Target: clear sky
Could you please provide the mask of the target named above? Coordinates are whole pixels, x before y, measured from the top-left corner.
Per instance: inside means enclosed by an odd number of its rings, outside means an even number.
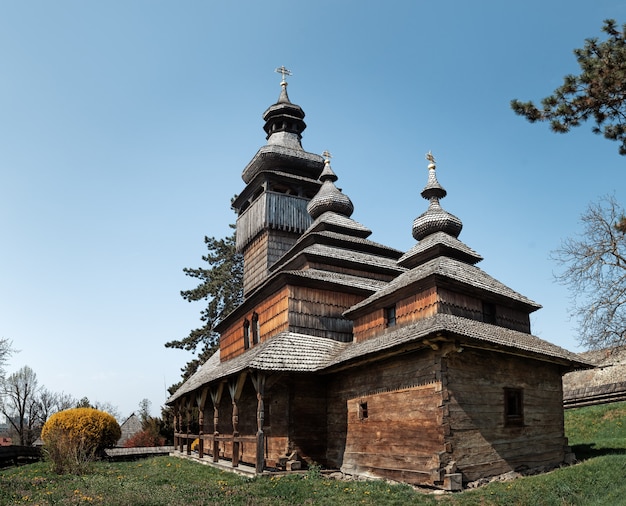
[[[178,292],[196,285],[181,269],[201,265],[205,235],[224,237],[234,219],[229,199],[243,188],[241,171],[265,140],[261,115],[278,98],[280,77],[273,69],[283,65],[292,70],[288,94],[307,114],[303,145],[310,152],[331,151],[339,185],[355,204],[354,219],[374,230],[371,239],[406,251],[414,245],[411,222],[428,207],[419,194],[427,179],[425,153],[431,149],[438,162],[438,180],[449,192],[441,205],[464,221],[460,239],[486,258],[480,268],[543,306],[532,318],[533,334],[578,352],[575,323],[568,318],[568,290],[552,281],[555,265],[548,257],[561,240],[580,231],[579,217],[590,202],[610,193],[626,203],[626,159],[617,154],[617,145],[591,133],[591,124],[566,135],[552,134],[544,124],[531,125],[509,109],[511,98],[540,100],[560,84],[564,75],[579,70],[571,51],[599,32],[605,18],[626,22],[626,3],[617,0],[485,1],[237,1],[85,0],[4,1],[0,2],[0,337],[10,338],[21,352],[10,358],[9,373],[29,364],[47,389],[114,405],[127,417],[144,397],[152,400],[153,414],[159,414],[168,386],[176,382],[191,353],[162,346],[199,325],[200,304],[183,301]]]

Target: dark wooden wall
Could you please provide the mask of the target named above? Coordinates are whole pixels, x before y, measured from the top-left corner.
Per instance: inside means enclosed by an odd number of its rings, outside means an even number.
[[[344,342],[351,342],[353,338],[352,329],[352,321],[343,317],[342,313],[353,305],[363,300],[363,296],[313,288],[297,286],[291,286],[291,293],[289,299],[289,327],[291,331],[315,336],[324,337]]]
[[[564,460],[566,441],[564,437],[561,376],[558,366],[530,359],[493,352],[465,349],[460,353],[451,353],[446,360],[449,422],[452,456],[466,480],[473,480],[482,476],[505,473],[521,466],[534,467],[559,464]],[[504,388],[523,388],[524,426],[506,426],[504,418]]]

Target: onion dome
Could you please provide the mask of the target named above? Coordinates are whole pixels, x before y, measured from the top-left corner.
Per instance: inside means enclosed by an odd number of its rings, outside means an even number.
[[[314,220],[326,212],[333,212],[343,216],[350,217],[354,211],[354,207],[349,197],[341,192],[333,183],[338,180],[330,165],[330,154],[326,151],[322,154],[325,158],[325,165],[319,179],[323,183],[320,189],[307,206],[307,210]]]
[[[419,241],[428,236],[437,232],[443,232],[455,238],[460,234],[462,227],[462,223],[460,219],[443,209],[440,205],[439,200],[445,197],[447,193],[445,189],[438,183],[436,176],[436,164],[433,156],[430,152],[425,156],[430,162],[428,166],[429,172],[428,181],[424,189],[421,193],[422,197],[430,201],[429,209],[414,220],[412,231],[413,237]]]

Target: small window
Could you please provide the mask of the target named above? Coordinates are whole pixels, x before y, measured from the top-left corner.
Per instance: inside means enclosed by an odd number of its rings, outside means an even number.
[[[244,349],[248,349],[250,346],[250,322],[246,319],[244,322],[243,326],[244,342]]]
[[[487,302],[483,302],[482,306],[483,318],[483,322],[492,324],[496,324],[496,308],[495,304]]]
[[[504,393],[505,426],[520,426],[524,424],[523,407],[523,390],[518,388],[505,388]]]
[[[388,307],[384,309],[385,317],[385,326],[388,327],[392,327],[396,325],[396,305]]]
[[[259,343],[259,337],[260,329],[258,315],[257,313],[253,313],[252,320],[252,344],[255,345]]]
[[[364,420],[368,418],[368,406],[367,402],[360,402],[359,405],[359,418],[360,420]]]

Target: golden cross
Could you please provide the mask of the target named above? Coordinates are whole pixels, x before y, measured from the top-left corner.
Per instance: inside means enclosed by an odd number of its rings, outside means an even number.
[[[291,76],[292,72],[283,66],[282,66],[275,69],[275,72],[282,74],[282,80],[281,84],[286,82],[286,76]]]
[[[325,150],[322,154],[322,155],[325,159],[326,162],[330,162],[330,160],[332,157],[331,153],[327,150]]]

